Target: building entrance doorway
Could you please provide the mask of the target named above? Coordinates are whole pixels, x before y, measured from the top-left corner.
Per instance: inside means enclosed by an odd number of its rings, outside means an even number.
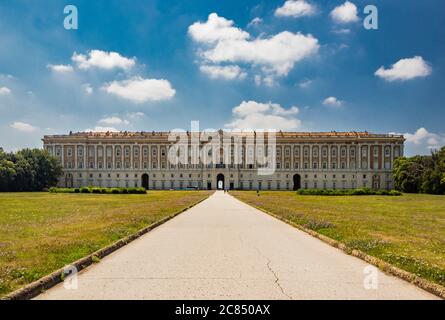
[[[372,186],[374,190],[379,190],[380,188],[380,176],[378,175],[374,175],[372,181]]]
[[[217,177],[217,189],[220,190],[224,190],[225,186],[225,179],[223,174],[218,174]]]
[[[149,189],[149,178],[148,174],[143,174],[141,178],[142,180],[141,186],[147,190]]]
[[[293,177],[293,190],[295,191],[300,189],[301,187],[301,176],[299,174],[295,174]]]
[[[73,175],[69,173],[70,174],[67,174],[65,181],[65,186],[68,188],[73,188]]]

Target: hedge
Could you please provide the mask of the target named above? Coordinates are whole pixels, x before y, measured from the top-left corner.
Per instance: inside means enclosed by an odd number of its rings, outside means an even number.
[[[54,187],[49,189],[49,193],[85,193],[92,194],[90,193],[97,194],[146,194],[146,188],[109,188],[93,187],[71,188],[58,188]]]
[[[339,189],[341,190],[335,189],[336,190],[330,189],[299,189],[296,194],[303,195],[312,195],[333,196],[350,196],[371,195],[394,196],[401,196],[402,194],[401,192],[394,190],[389,191],[387,190],[372,190],[368,188],[361,189]]]

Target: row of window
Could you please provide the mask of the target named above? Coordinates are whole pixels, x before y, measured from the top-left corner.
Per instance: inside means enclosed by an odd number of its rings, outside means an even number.
[[[341,157],[346,157],[347,151],[347,147],[331,146],[331,157],[337,157],[338,152],[338,148],[340,148],[340,153]],[[103,149],[106,148],[106,157],[112,157],[112,147],[102,147],[97,147],[98,157],[103,157]],[[371,146],[371,152],[374,156],[378,156],[380,151],[380,146]],[[315,157],[319,157],[319,146],[312,146],[312,155]],[[77,153],[80,158],[84,156],[84,146],[77,146]],[[385,146],[384,151],[385,157],[390,157],[391,153],[391,146]],[[122,154],[122,147],[116,145],[115,152],[116,157],[120,157]],[[304,145],[303,150],[303,155],[308,158],[310,151],[310,147]],[[129,157],[132,149],[128,146],[123,148],[125,157]],[[89,157],[94,157],[95,147],[87,147]],[[363,157],[367,157],[368,153],[368,146],[362,146],[361,148]],[[328,147],[321,147],[321,153],[323,157],[327,157],[328,153]],[[400,157],[400,148],[396,145],[394,148],[394,157]],[[350,157],[355,157],[356,153],[356,147],[350,147],[349,151]],[[61,146],[55,146],[55,156],[61,156]],[[297,145],[294,149],[294,155],[298,157],[300,156],[300,147]],[[148,156],[149,151],[148,147],[142,147],[142,152],[144,157]],[[139,147],[133,147],[133,155],[138,158],[139,155]],[[73,155],[73,147],[67,147],[67,156],[70,157]],[[253,156],[254,151],[254,147],[247,147],[249,156]],[[291,153],[290,147],[285,147],[285,156],[289,157]],[[258,156],[263,156],[263,148],[257,148],[257,152]],[[152,156],[157,156],[157,147],[152,147]],[[161,146],[161,156],[166,156],[166,148]],[[281,148],[276,148],[276,154],[279,158],[281,155]],[[245,147],[241,147],[240,150],[242,156],[244,156]],[[178,150],[178,154],[184,154],[185,150]],[[52,147],[50,146],[46,148],[52,153]],[[211,157],[212,151],[211,149],[207,152]],[[231,153],[233,157],[234,152],[233,148],[231,148]],[[193,150],[189,149],[189,154],[193,154]],[[267,147],[266,149],[266,156],[267,154]],[[174,152],[176,150],[170,149]]]
[[[325,170],[332,169],[348,169],[347,162],[342,161],[339,167],[334,160],[329,167],[328,162],[322,162],[320,167],[318,162],[313,162],[311,167],[309,162],[304,162],[302,169],[308,170],[309,169],[321,169]],[[133,168],[130,162],[124,162],[123,167],[121,161],[115,162],[114,168],[112,162],[107,162],[105,168],[102,161],[97,161],[97,169],[139,169],[139,161],[133,163]],[[160,166],[160,169],[175,168],[183,169],[184,168],[192,168],[201,169],[205,166],[203,164],[193,165],[178,164],[177,166],[173,165],[167,166],[167,162],[163,161]],[[157,162],[151,162],[151,166],[149,166],[149,162],[143,161],[141,169],[158,169]],[[227,167],[232,168],[244,168],[251,169],[258,168],[251,164],[245,166],[230,164]],[[281,162],[276,162],[276,169],[291,169],[291,165],[288,161],[282,168]],[[216,164],[207,164],[205,168],[227,168],[226,165]],[[379,159],[374,159],[372,169],[376,170],[380,169]],[[74,169],[74,161],[67,161],[66,166],[67,169]],[[357,166],[355,161],[349,161],[349,169],[356,169]],[[386,169],[391,169],[391,161],[385,161],[383,168]],[[77,169],[84,169],[84,161],[80,160],[82,161],[78,161]],[[94,162],[90,161],[88,164],[88,169],[96,169]],[[368,169],[368,161],[362,161],[361,168]],[[300,169],[299,162],[295,162],[293,168],[294,169]]]

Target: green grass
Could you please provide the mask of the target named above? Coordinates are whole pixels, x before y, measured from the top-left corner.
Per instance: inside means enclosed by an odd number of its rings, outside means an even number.
[[[400,197],[374,196],[343,196],[335,197],[298,195],[294,192],[260,192],[259,198],[255,192],[245,191],[235,191],[230,193],[243,201],[261,208],[334,239],[346,244],[349,249],[358,249],[426,279],[445,286],[445,196],[406,194]]]
[[[206,197],[210,193],[206,191],[150,191],[145,195],[63,194],[41,193],[0,193],[0,297],[24,285],[34,281],[60,268],[139,230],[192,204]]]

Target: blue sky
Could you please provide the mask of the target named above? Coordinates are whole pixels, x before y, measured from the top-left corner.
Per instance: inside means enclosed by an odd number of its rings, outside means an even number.
[[[430,148],[445,145],[445,89],[445,4],[438,0],[344,1],[303,0],[287,1],[223,1],[123,0],[69,1],[78,8],[78,30],[66,30],[64,26],[63,1],[0,1],[0,146],[7,150],[25,147],[40,147],[42,135],[87,130],[171,130],[177,128],[189,129],[191,120],[199,120],[202,128],[272,128],[296,131],[363,131],[407,134],[407,154],[428,153]],[[379,30],[367,30],[363,27],[364,9],[367,4],[374,4],[379,10]]]

